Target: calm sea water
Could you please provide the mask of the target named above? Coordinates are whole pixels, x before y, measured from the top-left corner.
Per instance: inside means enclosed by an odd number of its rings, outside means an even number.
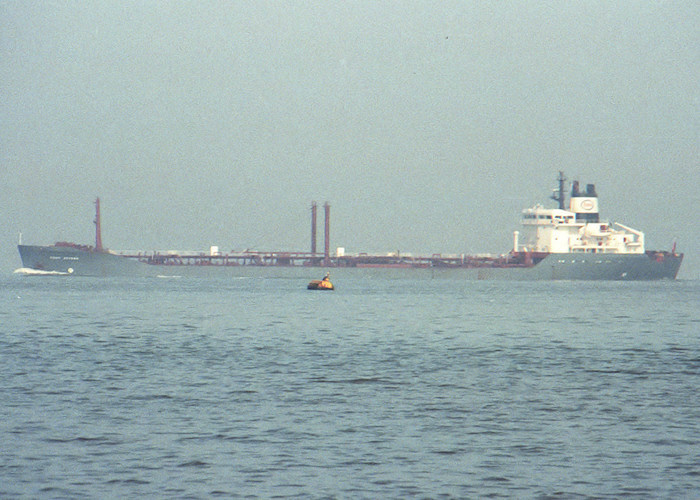
[[[441,279],[415,279],[410,272],[391,279],[359,274],[336,280],[336,292],[310,292],[301,279],[153,279],[121,280],[11,276],[0,278],[0,498],[274,497],[325,498],[620,498],[699,498],[700,492],[700,281],[636,283],[516,283],[463,281],[457,276]]]

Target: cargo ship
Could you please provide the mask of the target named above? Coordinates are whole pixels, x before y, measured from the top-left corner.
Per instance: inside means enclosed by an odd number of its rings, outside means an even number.
[[[643,280],[676,279],[684,254],[676,252],[675,243],[670,251],[645,249],[644,233],[619,223],[611,223],[600,219],[598,198],[593,183],[582,189],[577,180],[572,183],[568,206],[566,204],[565,177],[560,171],[557,188],[551,198],[558,203],[558,208],[546,208],[540,204],[522,211],[521,230],[513,232],[513,247],[509,252],[497,255],[434,254],[427,256],[402,255],[397,252],[383,255],[346,254],[341,247],[332,255],[329,249],[329,204],[325,203],[325,247],[323,252],[316,251],[316,202],[312,203],[312,239],[310,252],[259,251],[221,252],[217,246],[201,252],[161,251],[132,253],[111,251],[102,246],[99,197],[96,201],[95,231],[95,246],[63,242],[47,246],[17,245],[24,268],[17,271],[27,274],[43,274],[77,276],[210,276],[225,273],[242,276],[304,276],[310,268],[361,269],[428,269],[433,273],[454,270],[471,279],[538,280]]]

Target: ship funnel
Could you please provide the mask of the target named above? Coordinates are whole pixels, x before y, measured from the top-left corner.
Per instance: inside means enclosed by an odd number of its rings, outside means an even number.
[[[570,201],[570,211],[575,213],[576,221],[593,222],[599,222],[599,212],[598,199],[595,190],[595,186],[591,184],[586,185],[585,191],[580,191],[578,181],[574,181],[572,185],[572,195]]]
[[[579,182],[576,180],[575,179],[572,183],[572,189],[571,196],[574,197],[580,196],[579,189]]]

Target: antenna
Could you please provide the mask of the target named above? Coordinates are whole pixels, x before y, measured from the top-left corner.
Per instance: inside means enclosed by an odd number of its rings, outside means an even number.
[[[564,185],[566,179],[562,171],[559,171],[558,182],[558,189],[554,190],[554,194],[550,197],[555,201],[557,201],[559,205],[559,209],[565,210],[564,203],[565,202]]]

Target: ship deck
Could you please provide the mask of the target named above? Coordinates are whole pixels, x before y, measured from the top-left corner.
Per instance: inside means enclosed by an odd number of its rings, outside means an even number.
[[[380,255],[363,253],[355,255],[329,256],[322,254],[306,252],[276,252],[246,251],[240,252],[209,254],[202,252],[181,252],[122,253],[118,255],[150,265],[171,266],[264,266],[309,267],[362,268],[377,267],[410,268],[472,268],[495,267],[531,267],[546,255],[520,253],[495,256],[456,255],[433,254],[428,256],[419,256],[395,254]]]

